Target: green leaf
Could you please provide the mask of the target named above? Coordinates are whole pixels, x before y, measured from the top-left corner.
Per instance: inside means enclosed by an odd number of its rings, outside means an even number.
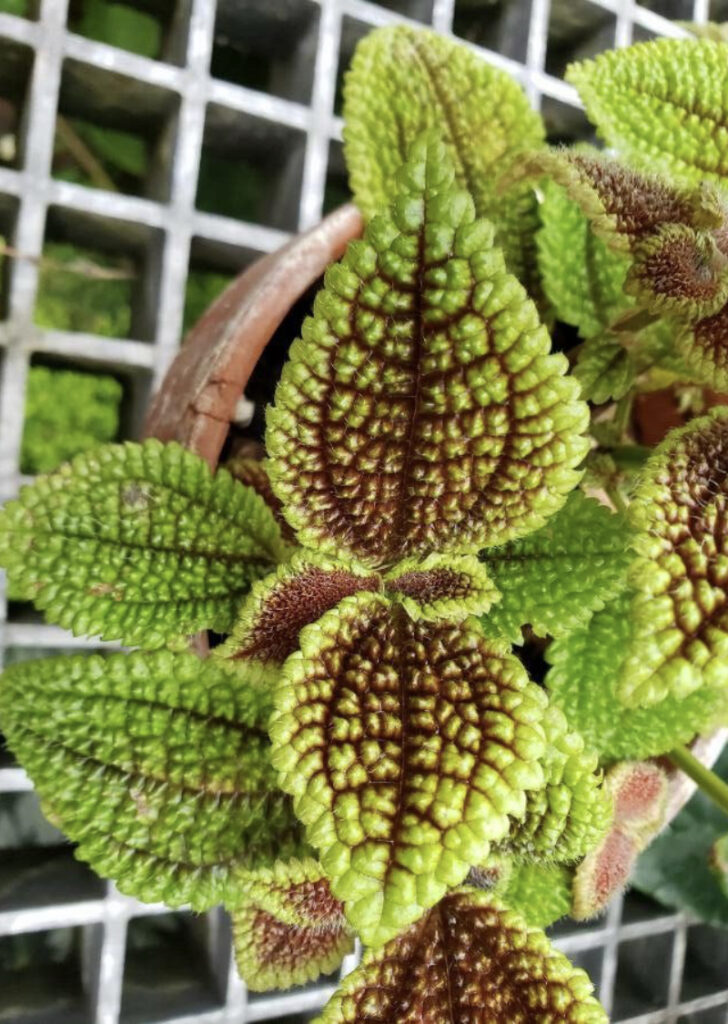
[[[577,88],[591,121],[595,123],[604,140],[636,165],[651,172],[658,171],[693,185],[706,181],[722,184],[728,179],[728,108],[724,87],[728,71],[728,50],[724,45],[706,40],[665,38],[607,52],[593,60],[571,65],[567,72],[567,80]]]
[[[575,468],[586,453],[587,406],[577,399],[578,384],[564,375],[568,366],[562,354],[549,355],[550,341],[522,287],[506,272],[489,223],[475,220],[471,199],[455,187],[445,148],[432,138],[420,140],[400,177],[400,192],[390,214],[370,222],[363,241],[352,242],[343,261],[328,269],[325,289],[317,296],[313,316],[304,323],[302,340],[295,341],[268,419],[267,441],[272,484],[302,544],[338,555],[345,551],[375,566],[431,551],[473,553],[485,544],[498,544],[534,529],[561,506],[580,476]]]
[[[727,604],[728,554],[725,521],[728,493],[728,410],[718,407],[709,414],[671,432],[648,461],[630,507],[630,517],[637,530],[634,543],[636,556],[630,577],[636,592],[631,611],[634,629],[618,689],[618,698],[632,707],[657,705],[669,697],[684,698],[702,687],[725,687],[728,682],[728,608]]]
[[[301,650],[287,661],[276,694],[271,734],[281,787],[295,798],[295,811],[306,826],[309,842],[318,848],[334,894],[345,902],[348,919],[368,945],[385,942],[464,879],[470,865],[483,862],[492,842],[506,838],[511,820],[525,813],[526,791],[542,785],[544,695],[504,645],[485,640],[474,618],[463,624],[416,622],[383,595],[361,594],[347,599],[300,635]]]
[[[711,848],[709,860],[709,866],[724,896],[728,899],[728,833],[717,838]]]
[[[136,10],[124,3],[109,2],[109,0],[84,0],[81,17],[73,23],[73,29],[82,35],[152,58],[158,57],[161,48],[162,36],[162,27],[159,21],[147,13]]]
[[[546,928],[571,912],[571,891],[573,876],[573,869],[563,864],[534,862],[522,862],[514,865],[506,885],[499,895],[505,905],[520,914],[530,927]]]
[[[290,562],[279,567],[277,571],[254,584],[250,593],[244,602],[238,619],[227,642],[215,650],[215,656],[242,662],[247,671],[254,669],[256,677],[271,683],[275,681],[286,658],[298,649],[300,632],[306,626],[315,622],[344,598],[359,592],[381,590],[382,583],[379,576],[353,562],[345,562],[308,551],[301,551],[294,554]]]
[[[576,490],[560,512],[543,528],[527,537],[482,554],[488,573],[503,596],[483,620],[488,634],[505,636],[514,643],[522,643],[521,625],[528,624],[538,636],[563,636],[588,621],[591,615],[625,586],[630,557],[628,548],[629,532],[624,518]]]
[[[213,476],[204,461],[178,445],[149,440],[141,444],[100,446],[22,490],[20,497],[0,510],[0,559],[16,586],[44,612],[47,619],[73,631],[152,648],[162,645],[169,639],[204,628],[228,631],[237,607],[252,581],[268,572],[286,553],[277,524],[261,499],[222,470]]]
[[[353,935],[345,920],[342,904],[332,896],[328,882],[320,866],[312,859],[278,862],[271,868],[248,873],[241,878],[242,886],[233,904],[228,903],[232,918],[235,953],[238,969],[249,990],[256,991],[282,989],[316,980],[322,974],[329,974],[339,967],[344,956],[354,950]]]
[[[470,615],[483,614],[500,596],[485,568],[475,555],[445,556],[432,553],[424,559],[412,558],[403,561],[394,566],[384,578],[385,590],[400,602],[412,619],[461,621]]]
[[[698,791],[687,805],[650,845],[640,857],[631,880],[634,887],[671,908],[685,911],[712,925],[728,927],[728,895],[724,893],[710,866],[711,850],[716,840],[724,834],[726,825],[725,814],[706,796]],[[714,769],[720,777],[728,780],[728,755],[725,751]]]
[[[470,1024],[474,1021],[517,1022],[524,1024],[557,1021],[567,1024],[607,1024],[605,1012],[592,996],[592,986],[586,974],[553,948],[542,931],[529,928],[519,915],[505,907],[489,893],[462,888],[446,896],[432,911],[382,948],[366,951],[360,966],[346,977],[315,1024],[368,1024],[373,1021],[400,1024],[413,1021],[442,1024]]]
[[[691,320],[713,315],[724,307],[728,298],[728,258],[722,249],[728,250],[728,246],[719,233],[699,232],[687,224],[666,224],[637,242],[632,247],[633,263],[629,271],[625,287],[643,305],[656,315],[687,315]]]
[[[399,25],[373,31],[358,44],[346,81],[344,94],[345,154],[355,201],[368,219],[386,209],[397,193],[397,174],[409,157],[412,146],[423,131],[435,129],[447,148],[459,186],[470,191],[478,217],[486,217],[494,223],[511,271],[526,284],[531,271],[528,265],[529,243],[538,225],[538,213],[532,188],[519,185],[504,197],[496,195],[496,180],[511,166],[521,152],[542,145],[545,131],[540,116],[533,111],[523,90],[509,74],[492,66],[461,44],[425,29]]]
[[[653,757],[667,752],[728,717],[728,693],[721,687],[704,687],[685,698],[669,697],[654,707],[626,709],[616,696],[617,685],[631,636],[631,593],[623,592],[593,616],[589,623],[549,646],[545,655],[551,666],[545,681],[551,700],[564,712],[571,728],[582,735],[586,744],[598,751],[603,762]]]
[[[79,847],[76,853],[101,875],[113,878],[122,891],[146,901],[162,900],[176,907],[186,902],[201,911],[221,901],[233,871],[267,865],[277,857],[296,854],[304,846],[288,799],[276,789],[265,730],[270,697],[247,685],[243,676],[210,660],[202,661],[192,655],[163,652],[61,657],[15,664],[0,677],[0,721],[9,745],[34,782],[47,813]]]
[[[628,392],[634,383],[637,375],[637,369],[634,358],[619,342],[604,335],[590,339],[581,346],[573,374],[580,383],[583,396],[597,404],[620,399]]]
[[[542,226],[537,236],[539,266],[543,279],[544,290],[559,320],[577,327],[582,338],[592,338],[610,326],[634,302],[622,291],[630,260],[609,248],[603,239],[593,232],[588,219],[578,204],[555,181],[545,181],[543,189],[543,199],[540,209]]]
[[[546,752],[542,760],[546,786],[528,793],[525,817],[515,825],[504,844],[504,849],[516,856],[563,863],[571,863],[582,857],[601,840],[612,822],[613,811],[611,795],[603,788],[597,753],[585,747],[582,736],[569,730],[566,718],[557,707],[549,707],[541,720],[546,737]]]

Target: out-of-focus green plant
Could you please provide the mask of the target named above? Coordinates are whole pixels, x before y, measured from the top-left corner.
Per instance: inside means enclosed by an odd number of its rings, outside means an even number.
[[[122,399],[123,389],[118,379],[106,374],[87,373],[34,365],[30,370],[26,390],[25,421],[21,453],[21,472],[29,474],[47,473],[55,469],[63,462],[97,444],[113,441],[118,436],[120,403]]]
[[[131,328],[132,300],[134,268],[124,257],[112,257],[67,243],[51,242],[44,247],[34,319],[39,326],[61,330],[78,331],[118,338],[128,337]]]

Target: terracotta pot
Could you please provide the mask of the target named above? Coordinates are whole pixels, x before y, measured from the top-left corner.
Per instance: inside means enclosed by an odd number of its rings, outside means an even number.
[[[323,273],[328,264],[342,257],[349,241],[361,235],[363,218],[352,203],[338,209],[310,231],[295,237],[279,250],[260,258],[230,284],[191,330],[153,400],[144,427],[144,436],[179,442],[202,457],[214,468],[217,464],[238,404],[254,368],[271,337],[295,302]]]
[[[215,467],[235,416],[236,407],[264,349],[294,303],[322,275],[328,264],[342,257],[348,242],[362,234],[362,217],[353,204],[348,204],[335,211],[309,232],[295,237],[279,250],[261,258],[234,280],[191,330],[151,404],[144,428],[144,436],[180,442]],[[696,790],[695,784],[679,770],[671,771],[667,822],[673,818]],[[691,749],[708,767],[714,763],[728,738],[728,729],[697,740]],[[204,654],[206,641],[199,637],[195,647]],[[664,437],[666,423],[659,423]]]

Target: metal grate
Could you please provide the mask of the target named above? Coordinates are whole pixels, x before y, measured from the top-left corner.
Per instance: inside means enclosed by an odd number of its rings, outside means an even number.
[[[122,436],[133,436],[151,388],[159,383],[180,343],[188,279],[193,268],[230,273],[280,244],[291,230],[308,228],[345,194],[339,110],[341,74],[358,39],[371,27],[401,20],[430,24],[443,33],[454,33],[523,83],[534,105],[541,108],[553,138],[580,138],[586,127],[574,91],[559,78],[568,60],[660,34],[682,34],[667,18],[728,18],[728,1],[656,0],[641,6],[629,0],[381,0],[128,0],[160,16],[165,34],[160,59],[154,60],[70,32],[68,0],[41,0],[35,18],[0,14],[0,97],[9,89],[22,105],[16,166],[0,166],[0,230],[21,257],[7,262],[0,340],[0,499],[14,494],[21,482],[20,455],[28,368],[37,361],[114,373],[126,384]],[[249,996],[231,966],[229,924],[221,911],[198,918],[126,899],[74,861],[51,827],[43,824],[27,776],[0,751],[0,846],[3,822],[21,814],[38,820],[26,848],[0,851],[0,1019],[8,1024],[151,1024],[157,1022],[223,1024],[270,1019],[306,1020],[326,1001],[337,979],[274,996]],[[606,919],[588,926],[556,927],[557,943],[589,971],[613,1020],[633,1024],[728,1024],[728,936],[631,896],[614,902]],[[38,327],[34,321],[39,285],[38,260],[54,238],[125,257],[134,266],[128,339]],[[156,141],[156,157],[142,196],[107,191],[53,178],[54,138],[58,113],[136,131]],[[0,592],[0,659],[11,660],[87,645],[7,604]],[[215,173],[226,163],[245,163],[266,180],[268,201],[233,215],[226,206],[199,209],[198,173]],[[11,984],[1,965],[17,961],[30,965]]]

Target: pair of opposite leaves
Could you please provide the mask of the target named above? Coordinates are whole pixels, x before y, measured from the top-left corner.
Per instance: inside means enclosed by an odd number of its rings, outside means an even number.
[[[370,941],[382,941],[443,896],[527,810],[526,793],[544,787],[543,759],[555,749],[557,760],[579,755],[558,750],[564,723],[554,722],[547,746],[541,724],[544,697],[502,645],[486,641],[476,622],[461,623],[468,611],[485,612],[495,592],[478,560],[459,555],[531,530],[560,505],[579,477],[573,466],[584,456],[586,411],[565,371],[566,359],[548,354],[549,339],[534,310],[492,246],[493,228],[475,220],[471,199],[455,187],[445,148],[431,137],[416,145],[391,216],[372,220],[365,241],[353,243],[342,263],[333,267],[281,380],[268,431],[274,485],[300,541],[340,556],[348,550],[350,563],[308,566],[292,563],[260,588],[263,631],[274,617],[280,584],[307,599],[309,622],[352,590],[361,589],[302,636],[303,650],[279,688],[275,756],[285,788],[295,793],[298,809],[355,924]],[[93,621],[102,596],[115,609],[127,608],[132,631],[146,621],[144,597],[160,587],[179,593],[221,541],[191,494],[215,489],[183,455],[148,444],[120,455],[107,452],[86,459],[79,487],[73,467],[39,483],[27,499],[4,512],[13,540],[6,558],[42,608],[63,608],[63,622]],[[254,497],[237,498],[224,478],[219,486],[240,519],[250,513],[254,528],[243,541],[254,562],[280,551],[280,540]],[[99,559],[100,551],[142,535],[149,544],[130,576],[123,556]],[[80,555],[59,585],[62,538],[75,532]],[[187,492],[162,508],[153,482],[180,482]],[[185,528],[183,573],[172,572],[169,550]],[[250,573],[243,550],[213,558],[213,585],[236,553]],[[343,694],[324,693],[346,659],[347,687]],[[329,715],[338,723],[335,741],[315,724]],[[42,517],[51,536],[48,546],[35,543]],[[99,525],[94,501],[117,513]],[[136,464],[141,483],[129,481],[127,461]],[[80,583],[85,595],[81,609],[72,599]],[[594,766],[586,757],[581,774],[591,777]],[[331,786],[323,786],[322,749]],[[361,561],[358,587],[351,557]],[[138,600],[124,601],[131,582]]]

